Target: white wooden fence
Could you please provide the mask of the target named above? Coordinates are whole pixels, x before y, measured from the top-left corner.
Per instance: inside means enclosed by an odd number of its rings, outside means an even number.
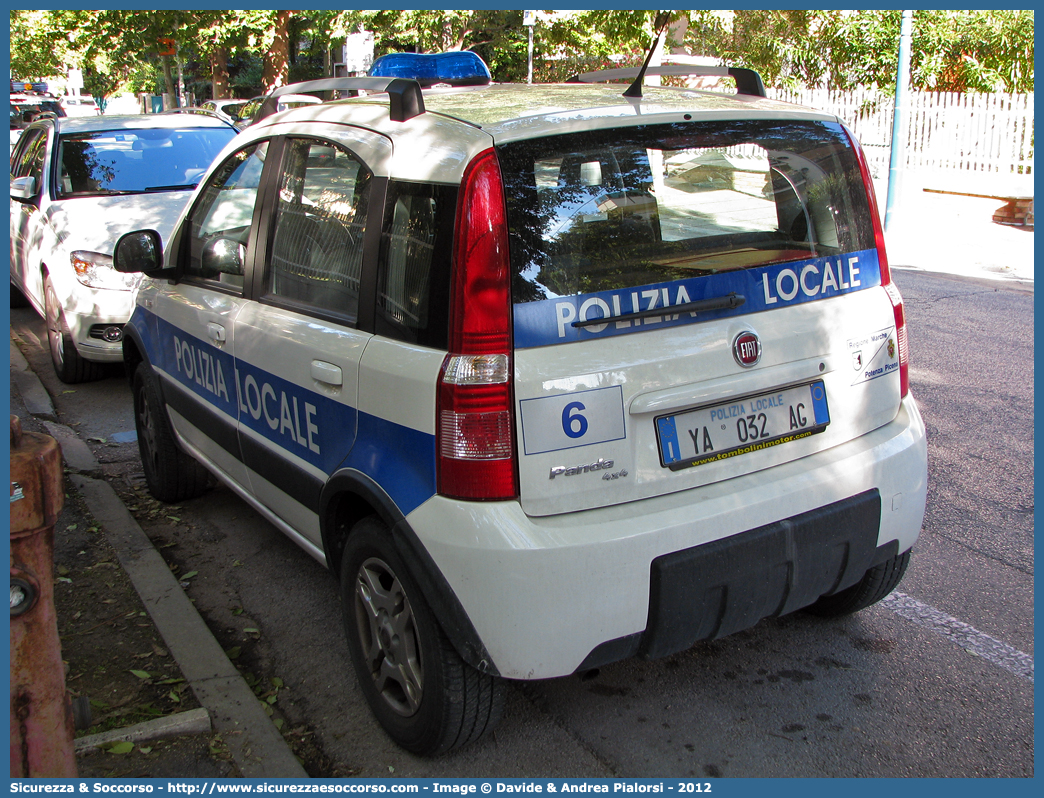
[[[1031,175],[1033,170],[1034,94],[978,94],[911,92],[909,105],[906,110],[906,168],[926,170],[954,170],[1002,175]],[[767,89],[770,97],[834,113],[851,126],[864,148],[876,177],[888,173],[894,97],[866,91],[839,92],[826,90],[795,91]]]

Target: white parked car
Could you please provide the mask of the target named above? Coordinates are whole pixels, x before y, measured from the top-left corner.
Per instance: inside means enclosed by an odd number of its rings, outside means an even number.
[[[10,101],[10,153],[13,154],[14,148],[24,129],[30,122],[42,116],[54,116],[63,117],[67,115],[58,98],[52,95],[33,92],[16,91],[11,94]]]
[[[19,290],[46,320],[54,369],[61,380],[72,383],[97,378],[101,364],[122,359],[122,328],[133,308],[138,277],[120,274],[112,269],[112,250],[120,234],[146,224],[166,238],[191,192],[214,157],[237,132],[231,125],[205,117],[153,116],[54,118],[37,120],[24,130],[11,156],[10,243],[12,289]]]
[[[925,428],[909,387],[909,352],[903,302],[890,273],[869,170],[852,132],[835,116],[767,99],[757,74],[733,69],[738,94],[647,86],[491,84],[482,62],[454,52],[449,75],[415,54],[404,55],[390,75],[306,83],[279,91],[366,90],[369,94],[275,114],[255,121],[220,155],[179,219],[172,238],[148,229],[127,234],[116,246],[115,268],[146,274],[124,342],[146,480],[156,498],[176,502],[201,492],[212,472],[338,577],[349,649],[361,689],[388,735],[412,751],[429,754],[466,744],[493,728],[501,712],[504,679],[544,679],[592,669],[626,657],[662,657],[802,608],[826,615],[849,614],[884,598],[901,580],[924,517],[927,474]],[[431,68],[422,81],[407,77],[411,63]]]
[[[240,117],[240,112],[244,106],[248,103],[248,100],[240,99],[224,99],[220,100],[207,100],[200,104],[199,108],[203,110],[218,114],[231,123],[237,122]]]
[[[61,98],[60,102],[69,117],[86,116],[95,116],[101,114],[100,110],[92,96],[88,95],[66,95]]]
[[[263,95],[252,98],[239,108],[239,115],[235,124],[241,129],[251,124],[257,118],[262,105],[269,95]],[[312,95],[291,93],[289,94],[279,94],[276,99],[277,108],[279,112],[308,105],[320,103],[321,99]]]

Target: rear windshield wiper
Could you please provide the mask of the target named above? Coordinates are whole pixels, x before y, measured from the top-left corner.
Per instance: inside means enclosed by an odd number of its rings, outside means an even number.
[[[746,301],[744,297],[733,292],[725,296],[712,298],[676,305],[629,313],[618,316],[591,318],[581,321],[574,321],[570,326],[580,328],[613,322],[618,322],[653,317],[658,317],[723,309],[734,309],[743,305]]]

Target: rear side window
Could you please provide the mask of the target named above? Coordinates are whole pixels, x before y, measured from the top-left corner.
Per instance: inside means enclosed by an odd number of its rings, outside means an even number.
[[[389,186],[381,245],[376,314],[376,332],[399,340],[444,349],[447,341],[450,259],[457,191],[455,187],[392,180]]]
[[[823,122],[731,121],[641,127],[565,135],[508,144],[500,148],[510,226],[515,304],[665,283],[786,262],[834,256],[874,247],[869,210],[856,160],[841,125]]]

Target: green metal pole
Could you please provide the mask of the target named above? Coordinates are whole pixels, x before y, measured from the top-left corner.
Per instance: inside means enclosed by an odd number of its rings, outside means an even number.
[[[894,208],[898,204],[906,158],[906,131],[905,114],[910,82],[910,56],[912,37],[912,10],[903,10],[901,20],[895,101],[890,152],[890,162],[884,225],[887,231]]]

